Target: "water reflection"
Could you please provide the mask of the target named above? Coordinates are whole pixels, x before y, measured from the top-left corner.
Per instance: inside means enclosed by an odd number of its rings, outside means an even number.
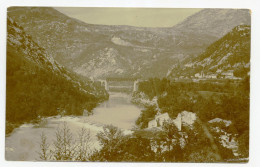
[[[86,117],[86,120],[89,121],[102,124],[111,124],[120,128],[125,129],[130,129],[134,127],[136,119],[137,119],[140,114],[140,108],[130,102],[131,98],[130,95],[123,93],[110,92],[110,95],[109,100],[104,102],[98,106],[93,110],[93,115]]]
[[[112,108],[124,105],[134,105],[130,103],[131,98],[130,100],[130,95],[128,95],[124,93],[122,93],[110,92],[110,95],[109,100],[108,100],[104,102],[99,106],[98,107]]]

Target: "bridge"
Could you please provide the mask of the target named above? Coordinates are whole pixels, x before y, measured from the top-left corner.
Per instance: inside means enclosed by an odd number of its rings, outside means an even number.
[[[134,81],[138,80],[138,78],[134,78],[120,77],[110,77],[106,78],[106,81]]]
[[[138,89],[138,84],[140,81],[140,79],[136,78],[119,77],[107,77],[106,79],[100,80],[98,80],[102,83],[100,84],[103,85],[108,92],[111,89],[109,88],[114,88],[125,89],[123,88],[129,89],[133,89],[133,91],[137,91]],[[128,84],[123,84],[126,83]],[[130,83],[132,84],[129,84]]]

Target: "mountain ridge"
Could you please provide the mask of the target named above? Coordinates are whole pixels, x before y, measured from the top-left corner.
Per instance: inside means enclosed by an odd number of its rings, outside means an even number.
[[[190,31],[196,31],[199,33],[205,33],[213,35],[219,38],[223,36],[232,30],[235,26],[240,25],[251,25],[250,13],[250,9],[216,9],[212,8],[214,9],[204,9],[188,17],[181,23],[174,26],[174,28],[178,30],[182,30],[186,28],[184,27],[189,27]],[[208,17],[200,17],[203,16],[203,15]],[[203,25],[205,26],[201,26],[201,24]],[[222,23],[224,22],[225,24]]]
[[[183,31],[183,28],[174,27],[166,28],[145,28],[126,26],[113,26],[88,24],[65,15],[52,8],[19,8],[22,10],[16,11],[16,8],[8,8],[8,15],[13,18],[22,25],[29,34],[42,46],[61,64],[86,77],[101,78],[112,76],[123,76],[147,78],[152,77],[160,77],[164,76],[172,65],[188,57],[199,55],[211,43],[219,38],[209,33],[198,33],[195,31]],[[114,50],[115,59],[111,62],[107,50]],[[222,27],[223,23],[218,26]],[[100,64],[104,64],[103,68]]]
[[[189,59],[183,60],[184,65],[175,66],[169,71],[168,76],[171,77],[181,77],[179,76],[189,77],[193,76],[197,73],[202,73],[200,72],[206,73],[213,73],[218,75],[222,72],[231,70],[235,77],[242,77],[242,78],[247,76],[250,69],[250,45],[251,27],[247,25],[239,25],[230,32],[220,39],[212,44],[200,55],[196,57]]]

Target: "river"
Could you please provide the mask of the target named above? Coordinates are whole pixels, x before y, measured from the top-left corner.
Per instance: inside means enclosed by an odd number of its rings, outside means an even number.
[[[24,124],[18,128],[15,129],[6,139],[5,150],[6,148],[6,160],[17,161],[32,161],[39,160],[39,156],[37,152],[41,149],[39,148],[40,136],[43,131],[48,138],[48,142],[50,145],[55,138],[55,134],[56,128],[60,126],[65,122],[66,122],[74,137],[76,136],[76,132],[83,127],[89,129],[92,137],[92,146],[98,149],[99,145],[97,140],[95,136],[98,132],[102,131],[104,125],[109,125],[111,124],[123,130],[124,133],[127,134],[132,133],[131,129],[135,126],[135,120],[139,117],[141,109],[135,105],[130,102],[131,97],[124,93],[120,93],[110,92],[109,100],[104,102],[98,106],[93,110],[93,115],[88,116],[85,112],[82,116],[68,116],[60,117],[62,116],[49,117],[45,119],[44,123],[39,124]]]

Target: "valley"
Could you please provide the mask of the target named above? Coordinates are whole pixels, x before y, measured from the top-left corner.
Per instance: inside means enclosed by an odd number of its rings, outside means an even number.
[[[68,16],[51,7],[9,7],[7,14],[7,60],[6,111],[6,161],[75,161],[122,162],[247,162],[249,158],[249,117],[250,95],[250,62],[251,18],[249,10],[239,9],[203,9],[171,27],[137,27],[125,25],[104,25],[90,24]]]

